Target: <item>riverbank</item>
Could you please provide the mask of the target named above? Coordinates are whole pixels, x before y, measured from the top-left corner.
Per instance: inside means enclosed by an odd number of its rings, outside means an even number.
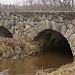
[[[34,75],[74,75],[75,73],[75,59],[73,63],[72,61],[72,63],[61,66],[59,67],[61,68],[55,69],[49,69],[45,70],[41,69],[35,72],[37,73]]]
[[[17,59],[27,56],[32,55],[36,55],[37,53],[35,45],[32,45],[30,40],[32,40],[30,38],[22,36],[17,36],[19,37],[15,36],[12,38],[8,38],[0,37],[0,60],[9,59]]]
[[[14,36],[12,37],[14,38],[1,38],[0,36],[0,60],[11,59],[20,59],[20,58],[28,56],[32,56],[38,54],[38,50],[36,49],[36,45],[32,43],[31,39],[27,37],[21,36],[17,37],[16,35]],[[37,74],[42,75],[72,75],[73,74],[74,75],[75,73],[75,60],[74,62],[66,65],[64,65],[57,69],[58,68],[52,69],[50,69],[50,68],[46,70],[41,69],[41,70],[36,71],[36,74],[34,75],[39,75]]]

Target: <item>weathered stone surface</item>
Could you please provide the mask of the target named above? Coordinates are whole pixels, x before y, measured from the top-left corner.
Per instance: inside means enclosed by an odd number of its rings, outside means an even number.
[[[73,24],[68,24],[67,27],[69,29],[73,28]]]
[[[26,25],[25,29],[28,30],[26,29],[30,29],[30,25]]]
[[[65,35],[63,34],[65,34],[67,30],[67,26],[65,24],[63,27],[62,25],[61,34]]]
[[[45,23],[46,27],[44,28],[49,29],[50,28],[50,24],[48,20],[46,18]]]
[[[69,39],[73,47],[75,47],[75,33],[71,35]]]
[[[45,20],[45,15],[43,15],[42,18],[42,20]]]
[[[73,42],[74,40],[75,42],[75,33],[71,35],[69,39]]]
[[[49,15],[49,20],[51,21],[53,17],[52,15]]]
[[[34,26],[34,22],[32,20],[30,23],[30,26],[34,27],[32,26]]]
[[[59,22],[62,23],[63,23],[63,17],[61,16],[59,16]]]
[[[72,24],[75,25],[75,17],[72,21]]]
[[[73,56],[75,56],[75,47],[71,47],[72,49]]]
[[[56,22],[55,23],[52,19],[51,23],[52,29],[57,31],[57,27]]]
[[[68,25],[68,20],[66,18],[64,21],[65,26],[66,25]]]
[[[73,28],[73,33],[75,33],[75,25]]]
[[[64,35],[67,39],[69,38],[72,33],[73,35],[73,29],[68,29]]]

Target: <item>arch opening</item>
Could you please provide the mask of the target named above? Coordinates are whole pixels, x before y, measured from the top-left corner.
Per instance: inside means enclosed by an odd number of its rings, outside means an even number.
[[[4,26],[0,26],[0,37],[11,38],[13,38],[13,34],[6,28]]]
[[[73,61],[74,58],[73,57],[72,50],[71,52],[70,44],[69,44],[67,39],[60,33],[54,30],[50,29],[45,29],[43,30],[36,35],[33,40],[36,44],[37,42],[37,47],[39,48],[42,53],[47,53],[45,52],[51,53],[58,54],[56,55],[63,56],[65,58],[69,58],[70,61]]]

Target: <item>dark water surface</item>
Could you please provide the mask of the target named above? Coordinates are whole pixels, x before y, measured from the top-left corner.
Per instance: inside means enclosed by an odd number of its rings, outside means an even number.
[[[15,60],[15,59],[6,60],[0,61],[0,72],[8,71],[9,75],[34,75],[37,69],[41,69],[41,68],[45,69],[50,68],[55,68],[59,67],[64,64],[70,61],[68,60],[70,59],[67,59],[63,56],[59,56],[53,53],[54,54],[47,53],[43,53],[45,54],[35,56],[23,57],[25,58]]]

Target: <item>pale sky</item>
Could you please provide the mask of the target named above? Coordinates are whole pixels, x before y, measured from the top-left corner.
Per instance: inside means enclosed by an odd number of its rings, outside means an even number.
[[[0,0],[0,3],[3,4],[23,4],[23,1],[25,1],[27,4],[28,0],[4,0]],[[36,2],[41,0],[33,0],[33,2]]]
[[[23,1],[29,1],[27,0],[0,0],[0,3],[5,4],[23,4]],[[42,0],[40,0],[33,0],[34,2],[37,1],[35,2],[40,1]],[[63,0],[61,0],[61,1],[62,1]],[[75,0],[74,0],[74,1],[75,1]]]
[[[23,1],[28,2],[28,0],[0,0],[0,3],[3,4],[23,4]],[[41,0],[33,0],[34,2],[37,1],[36,2]]]
[[[0,3],[5,4],[11,4],[9,3],[13,4],[22,2],[24,0],[0,0]]]

